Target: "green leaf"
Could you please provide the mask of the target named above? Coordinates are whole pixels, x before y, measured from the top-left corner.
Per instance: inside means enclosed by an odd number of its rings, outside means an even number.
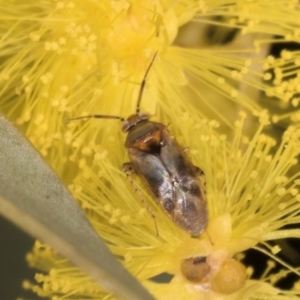
[[[51,168],[47,165],[39,154],[27,140],[4,118],[0,116],[0,213],[34,237],[48,244],[88,274],[106,290],[123,299],[154,299],[132,275],[128,273],[112,254],[93,228],[74,199]]]

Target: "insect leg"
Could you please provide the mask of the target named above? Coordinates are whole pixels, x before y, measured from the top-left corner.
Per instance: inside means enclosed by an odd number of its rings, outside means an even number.
[[[135,183],[132,177],[132,174],[135,173],[131,163],[129,162],[125,163],[124,163],[122,167],[125,174],[130,183],[139,197],[140,197],[141,201],[148,211],[153,219],[155,228],[155,230],[158,237],[159,235],[158,229],[156,221],[156,217],[144,198],[140,190],[136,184]]]
[[[194,166],[196,174],[196,175],[200,177],[200,181],[201,181],[204,192],[206,195],[206,178],[205,174],[203,170],[196,166]]]
[[[205,176],[205,174],[203,170],[196,166],[194,166],[197,176],[199,176],[204,178]]]

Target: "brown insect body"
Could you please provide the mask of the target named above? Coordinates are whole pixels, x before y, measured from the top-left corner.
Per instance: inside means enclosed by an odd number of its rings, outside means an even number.
[[[208,218],[207,208],[204,190],[198,177],[203,172],[192,164],[178,143],[171,136],[165,125],[161,123],[149,121],[149,117],[144,114],[137,114],[130,117],[125,122],[124,131],[128,132],[127,138],[125,143],[131,163],[132,168],[148,187],[163,210],[173,221],[176,225],[193,235],[198,235],[206,229]]]
[[[137,173],[152,193],[163,210],[174,222],[178,226],[192,235],[198,235],[206,229],[208,220],[208,213],[204,189],[199,179],[199,175],[204,175],[203,171],[193,165],[184,152],[180,145],[171,136],[165,125],[161,123],[149,121],[149,115],[141,113],[139,108],[147,75],[154,61],[156,55],[154,55],[141,84],[136,109],[136,113],[125,120],[125,119],[119,116],[101,115],[93,115],[74,118],[71,120],[89,118],[95,118],[118,119],[123,121],[123,131],[128,133],[125,145],[131,162],[124,165],[124,169],[129,167]]]

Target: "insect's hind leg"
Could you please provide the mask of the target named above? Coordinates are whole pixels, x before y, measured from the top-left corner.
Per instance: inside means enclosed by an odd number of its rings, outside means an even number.
[[[125,174],[130,183],[139,197],[140,197],[141,201],[148,211],[153,219],[154,223],[155,229],[157,236],[159,236],[158,229],[156,221],[156,217],[155,215],[144,198],[140,190],[134,181],[132,177],[132,174],[135,174],[135,170],[133,168],[131,163],[129,162],[125,163],[124,163],[122,167]]]

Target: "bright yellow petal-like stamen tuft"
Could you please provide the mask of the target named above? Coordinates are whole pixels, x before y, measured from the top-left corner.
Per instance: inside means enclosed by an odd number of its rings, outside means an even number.
[[[0,79],[1,110],[23,128],[27,136],[57,172],[82,207],[96,229],[125,267],[159,299],[211,299],[288,299],[292,295],[300,297],[298,282],[292,291],[283,291],[272,286],[289,273],[300,274],[299,268],[294,268],[278,258],[279,246],[269,243],[280,238],[300,238],[300,230],[282,228],[287,225],[300,224],[299,171],[294,169],[299,155],[298,71],[299,63],[299,51],[283,51],[280,58],[265,57],[270,43],[286,40],[299,42],[299,1],[179,1],[175,2],[165,1],[41,1],[27,0],[17,5],[12,1],[1,6],[0,13],[4,20],[0,29],[1,43],[0,53],[2,57]],[[122,170],[122,164],[128,160],[120,122],[116,120],[68,120],[73,118],[95,114],[119,116],[125,118],[134,113],[141,82],[149,65],[155,54],[155,59],[148,76],[140,108],[154,116],[151,120],[164,123],[182,147],[188,149],[187,154],[195,165],[204,170],[209,211],[209,226],[199,238],[191,237],[176,226],[163,212],[138,178],[134,178],[138,194]],[[40,295],[60,299],[84,298],[105,299],[113,298],[81,272],[47,246],[36,241],[33,251],[26,257],[30,265],[40,270],[35,279],[37,284],[25,282],[24,286]],[[204,43],[194,48],[181,47],[177,35],[179,27],[193,19],[195,23],[216,26],[213,37],[222,41],[223,34],[239,29],[236,39],[223,45]],[[253,271],[251,267],[244,268],[241,252],[251,248],[264,253],[283,267],[285,271],[276,273],[270,264],[259,280],[252,280]],[[257,101],[259,92],[278,99],[281,105],[290,105],[294,108],[284,114],[271,115]],[[281,139],[272,137],[267,132],[271,122],[285,121],[289,118],[296,124],[287,127]],[[167,273],[173,277],[169,283],[157,283],[155,277]],[[246,112],[242,112],[236,117],[242,106]]]

